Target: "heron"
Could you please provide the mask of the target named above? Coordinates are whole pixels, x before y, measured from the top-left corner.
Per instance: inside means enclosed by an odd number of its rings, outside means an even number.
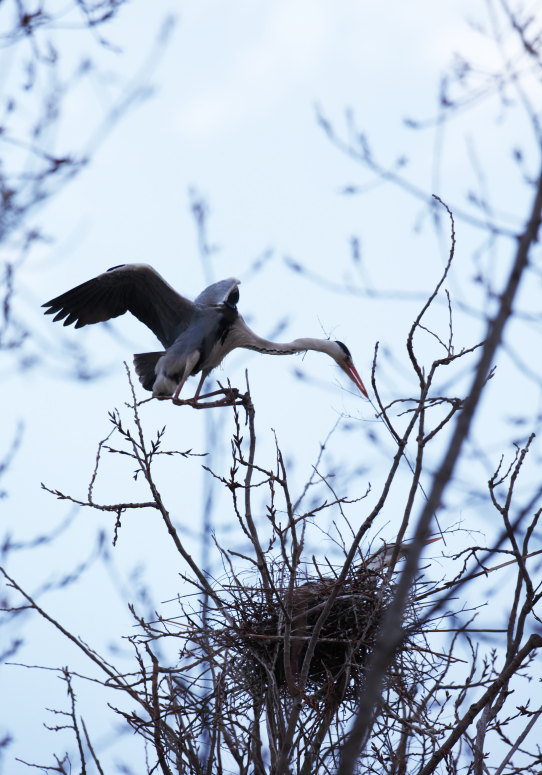
[[[405,558],[410,550],[412,544],[412,540],[407,540],[400,542],[397,546],[397,543],[388,544],[384,543],[381,547],[372,554],[364,559],[360,569],[364,572],[368,571],[374,571],[381,572],[390,565],[395,554],[398,560]],[[442,536],[428,538],[423,540],[423,545],[427,545],[440,540]]]
[[[206,377],[235,348],[244,348],[266,354],[280,355],[311,351],[325,352],[340,366],[367,399],[367,391],[353,363],[350,351],[342,342],[315,338],[299,338],[287,343],[274,342],[259,336],[249,328],[237,309],[240,281],[233,277],[214,283],[203,290],[193,302],[176,292],[157,271],[147,264],[133,263],[115,266],[42,305],[47,308],[44,314],[54,314],[54,321],[63,321],[64,327],[75,323],[75,328],[109,320],[129,311],[153,332],[164,349],[134,355],[135,370],[144,389],[152,392],[155,398],[173,398],[174,403],[190,403],[196,407]],[[180,402],[179,395],[188,377],[199,374],[200,380],[193,398]]]

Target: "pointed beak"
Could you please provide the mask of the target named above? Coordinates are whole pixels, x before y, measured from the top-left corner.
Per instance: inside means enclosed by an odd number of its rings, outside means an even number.
[[[368,393],[356,369],[352,363],[345,365],[341,364],[342,368],[349,377],[356,385],[362,394],[368,399],[369,397]]]

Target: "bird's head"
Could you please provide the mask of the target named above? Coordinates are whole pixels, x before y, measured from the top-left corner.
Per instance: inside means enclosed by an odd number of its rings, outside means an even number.
[[[367,398],[369,398],[367,391],[354,365],[350,351],[343,342],[329,340],[327,343],[328,347],[327,352],[355,384],[363,395]]]

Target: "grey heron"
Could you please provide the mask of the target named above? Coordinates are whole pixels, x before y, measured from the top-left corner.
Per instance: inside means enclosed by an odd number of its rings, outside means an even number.
[[[397,547],[397,544],[388,544],[384,543],[381,547],[372,554],[363,560],[361,567],[362,571],[374,571],[381,572],[389,566],[395,553],[397,553],[397,559],[405,558],[410,550],[413,539],[402,541]],[[423,545],[427,545],[441,539],[441,535],[423,540]]]
[[[54,321],[63,320],[64,326],[75,324],[75,328],[112,319],[129,311],[152,331],[165,349],[159,351],[134,355],[134,364],[142,386],[159,398],[171,397],[179,403],[179,394],[188,376],[202,374],[195,395],[187,402],[196,404],[207,375],[235,348],[243,348],[269,354],[291,354],[311,350],[326,353],[341,367],[365,397],[368,395],[347,347],[341,342],[314,338],[300,338],[288,343],[278,343],[264,339],[251,330],[237,310],[239,280],[231,278],[211,284],[192,302],[175,291],[151,266],[144,264],[125,264],[116,266],[47,302],[41,306],[47,308],[45,314],[55,314]]]

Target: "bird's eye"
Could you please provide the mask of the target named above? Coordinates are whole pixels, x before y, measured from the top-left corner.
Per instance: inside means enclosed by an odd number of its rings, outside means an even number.
[[[336,344],[340,347],[344,354],[347,361],[351,361],[352,360],[350,351],[349,350],[343,342],[336,340]]]

